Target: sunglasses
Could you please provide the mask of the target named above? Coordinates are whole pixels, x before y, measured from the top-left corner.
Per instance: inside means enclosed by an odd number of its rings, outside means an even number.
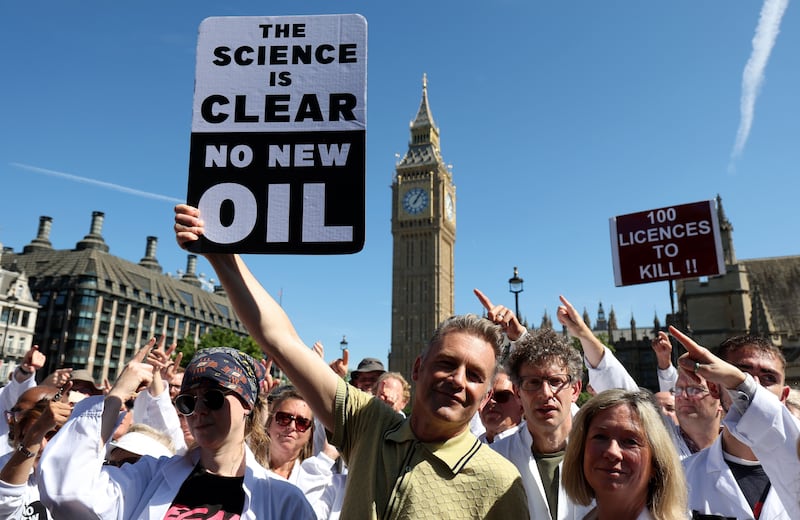
[[[492,399],[499,404],[504,404],[508,402],[514,395],[512,391],[506,390],[501,391],[493,392]]]
[[[215,411],[221,409],[225,402],[225,396],[234,392],[213,388],[207,390],[201,395],[185,394],[181,394],[176,397],[174,403],[176,408],[179,413],[185,416],[189,416],[193,414],[198,400],[202,400],[204,406],[210,410]]]
[[[307,431],[313,423],[313,420],[299,416],[295,416],[285,412],[279,411],[274,413],[274,421],[281,426],[289,426],[293,420],[294,421],[296,430],[300,433]]]

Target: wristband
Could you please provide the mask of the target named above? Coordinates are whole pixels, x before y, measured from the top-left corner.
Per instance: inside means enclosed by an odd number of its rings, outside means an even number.
[[[23,368],[22,365],[18,365],[17,368],[20,372],[27,376],[31,375],[33,372],[34,371],[30,371]]]
[[[26,448],[26,447],[21,444],[17,447],[17,451],[29,459],[35,457],[37,453],[32,452]]]

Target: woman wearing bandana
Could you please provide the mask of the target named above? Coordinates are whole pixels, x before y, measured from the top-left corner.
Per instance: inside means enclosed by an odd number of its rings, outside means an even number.
[[[172,519],[183,518],[225,520],[247,519],[314,518],[314,513],[299,489],[284,481],[269,476],[267,470],[257,463],[245,440],[252,429],[262,427],[259,387],[264,375],[264,368],[251,357],[235,349],[220,347],[198,351],[187,368],[180,393],[175,400],[176,407],[185,417],[198,446],[181,456],[155,458],[146,456],[134,464],[123,464],[120,468],[103,465],[103,446],[114,426],[121,401],[150,382],[154,367],[144,362],[148,348],[140,350],[126,367],[107,396],[86,399],[77,405],[70,419],[48,446],[40,463],[41,470],[40,489],[42,500],[57,518],[148,519]]]

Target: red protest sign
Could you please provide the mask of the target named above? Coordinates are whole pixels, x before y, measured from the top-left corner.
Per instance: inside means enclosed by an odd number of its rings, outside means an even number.
[[[610,218],[610,229],[615,280],[615,286],[621,286],[675,279],[717,275],[725,273],[725,268],[715,202],[711,200],[654,209]]]

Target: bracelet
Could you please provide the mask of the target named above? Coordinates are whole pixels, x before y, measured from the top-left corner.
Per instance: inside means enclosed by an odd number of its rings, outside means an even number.
[[[17,449],[17,451],[27,458],[29,459],[34,457],[38,454],[27,449],[24,445],[20,444]]]
[[[18,365],[17,368],[21,373],[27,376],[31,375],[33,372],[34,371],[30,371],[23,368],[22,365]]]

